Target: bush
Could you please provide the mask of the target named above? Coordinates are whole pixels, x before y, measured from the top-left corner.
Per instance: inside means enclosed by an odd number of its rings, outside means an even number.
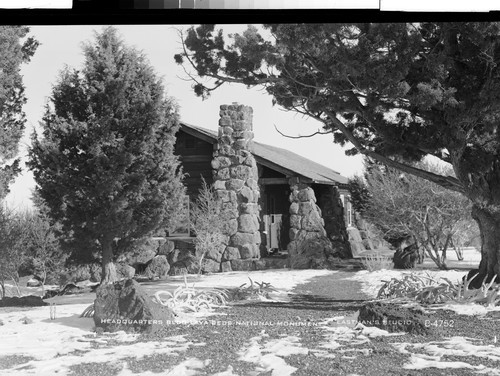
[[[204,260],[207,257],[217,261],[221,261],[219,257],[223,252],[228,239],[228,225],[231,218],[230,209],[223,205],[222,201],[218,198],[215,191],[212,186],[207,185],[206,181],[202,178],[202,184],[197,201],[191,210],[192,225],[196,236],[195,244],[198,267],[198,273],[203,272]]]
[[[265,282],[255,282],[249,277],[250,283],[247,287],[247,283],[243,284],[237,288],[228,290],[228,296],[231,298],[229,299],[235,301],[242,300],[252,300],[264,298],[270,299],[270,294],[277,291],[276,289],[272,287],[271,283]]]
[[[19,271],[21,266],[25,261],[24,243],[26,238],[26,224],[22,216],[1,205],[0,208],[0,287],[1,297],[5,297],[5,281],[10,279],[15,285],[19,296],[21,295],[18,284],[19,280]]]
[[[495,284],[495,277],[488,283],[484,280],[479,290],[469,288],[471,283],[476,276],[473,276],[469,279],[464,278],[460,283],[454,283],[446,278],[441,278],[437,280],[429,276],[419,276],[413,274],[405,275],[401,279],[393,278],[389,281],[384,281],[385,283],[379,291],[377,298],[382,299],[389,299],[400,298],[414,300],[422,304],[432,304],[452,301],[460,303],[481,303],[491,307],[496,306],[500,301],[499,293],[500,291],[500,284]]]
[[[392,269],[393,265],[392,259],[382,255],[381,253],[377,252],[362,259],[361,261],[365,269],[369,271],[386,270]]]
[[[154,296],[157,302],[168,307],[174,311],[186,311],[197,312],[203,310],[210,310],[217,307],[226,306],[228,297],[226,291],[221,289],[198,290],[193,287],[188,287],[186,276],[184,273],[184,286],[180,286],[172,293],[168,291],[157,291]]]

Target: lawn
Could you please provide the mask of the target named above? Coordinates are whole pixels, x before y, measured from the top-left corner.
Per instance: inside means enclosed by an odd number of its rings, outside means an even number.
[[[479,305],[444,304],[434,307],[426,307],[433,315],[428,336],[418,336],[401,333],[390,333],[380,329],[357,324],[357,312],[366,301],[373,299],[384,280],[399,276],[407,272],[388,270],[371,272],[363,271],[281,270],[251,271],[188,277],[189,284],[201,289],[216,287],[236,287],[249,282],[248,277],[257,282],[270,282],[277,290],[268,299],[246,300],[209,312],[183,313],[173,322],[166,323],[153,335],[134,335],[121,332],[110,334],[96,334],[93,329],[93,319],[78,317],[94,298],[94,294],[58,297],[46,300],[57,304],[55,321],[50,319],[50,307],[24,308],[0,308],[0,375],[236,375],[420,375],[499,375],[500,348],[496,340],[500,331],[500,309],[488,309]],[[450,264],[463,268],[439,272],[431,264],[417,267],[416,273],[447,277],[452,280],[459,280],[469,267],[477,265],[478,253],[469,249],[465,261]],[[166,281],[142,284],[152,294],[160,290],[172,291],[184,284],[183,277],[171,277]]]

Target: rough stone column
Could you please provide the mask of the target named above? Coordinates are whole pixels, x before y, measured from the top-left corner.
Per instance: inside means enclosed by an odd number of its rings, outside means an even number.
[[[311,268],[328,268],[334,251],[325,231],[321,210],[316,203],[316,199],[314,191],[308,184],[301,182],[299,178],[290,178],[289,183],[291,188],[290,201],[290,242],[287,248],[289,255],[290,267],[298,269]]]
[[[323,218],[325,223],[324,227],[333,247],[341,258],[352,258],[352,255],[349,242],[349,236],[346,227],[344,217],[344,210],[338,188],[334,186],[324,186],[319,193],[318,202],[323,211]]]
[[[258,186],[258,173],[256,161],[251,153],[253,136],[252,117],[253,112],[251,107],[234,103],[230,105],[220,105],[220,114],[218,143],[211,166],[214,170],[214,187],[218,196],[232,213],[232,217],[228,232],[229,242],[222,255],[221,264],[222,271],[244,269],[240,260],[254,260],[260,257],[259,246],[261,242],[261,237],[259,231],[259,208],[258,201],[260,193]]]

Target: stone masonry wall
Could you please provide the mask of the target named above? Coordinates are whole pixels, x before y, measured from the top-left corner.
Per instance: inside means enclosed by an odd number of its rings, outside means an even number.
[[[261,242],[261,237],[259,231],[259,209],[258,200],[260,194],[258,184],[258,173],[256,161],[251,152],[253,135],[252,117],[253,111],[251,107],[237,104],[220,106],[219,134],[217,148],[214,152],[214,158],[211,165],[214,170],[214,187],[218,196],[229,210],[232,216],[228,231],[229,241],[228,246],[224,249],[221,259],[221,271],[248,269],[244,265],[251,263],[260,257],[259,246]]]
[[[314,191],[308,184],[302,182],[297,178],[291,178],[289,182],[291,187],[290,202],[290,242],[288,248],[290,267],[295,269],[314,268],[329,268],[334,257],[334,250],[325,230],[321,210],[316,203],[316,199]]]

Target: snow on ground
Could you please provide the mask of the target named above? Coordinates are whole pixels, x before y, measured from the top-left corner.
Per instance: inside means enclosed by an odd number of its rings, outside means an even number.
[[[251,338],[244,348],[239,352],[240,360],[258,364],[254,373],[249,373],[249,376],[257,375],[271,371],[273,376],[287,376],[292,374],[298,369],[287,364],[283,358],[284,357],[296,354],[308,354],[309,350],[301,346],[299,337],[293,336],[287,336],[279,339],[275,339],[268,341],[263,340],[270,336],[263,330],[259,336]]]
[[[427,368],[436,368],[440,369],[451,368],[465,368],[475,370],[477,374],[500,375],[500,370],[491,368],[481,365],[475,366],[463,361],[451,361],[443,360],[443,357],[448,356],[471,357],[487,359],[494,361],[500,361],[500,348],[494,343],[486,344],[476,343],[480,341],[463,337],[454,337],[441,341],[435,341],[428,343],[396,343],[392,345],[401,353],[410,355],[410,361],[402,367],[408,369],[423,370]]]
[[[282,291],[290,292],[296,286],[304,283],[308,280],[315,277],[334,274],[338,271],[326,270],[303,270],[277,269],[275,270],[251,271],[230,272],[197,276],[188,276],[188,285],[197,288],[227,288],[238,287],[245,283],[248,287],[250,283],[249,277],[254,282],[262,282],[271,283],[272,287]],[[184,276],[177,276],[171,277],[165,282],[170,286],[184,286]],[[154,284],[154,288],[161,289],[162,283],[158,282]]]
[[[186,350],[191,346],[202,346],[204,343],[193,343],[182,337],[171,337],[161,341],[136,344],[127,344],[138,337],[122,332],[95,337],[93,319],[78,317],[89,304],[74,304],[86,300],[93,302],[95,294],[85,294],[85,298],[78,295],[61,297],[69,304],[57,304],[56,309],[56,320],[50,320],[50,306],[16,310],[15,308],[0,309],[0,320],[4,323],[0,327],[0,356],[16,355],[29,357],[26,362],[12,368],[0,371],[0,375],[41,375],[58,373],[58,375],[68,374],[71,366],[89,362],[98,363],[108,363],[112,360],[122,370],[120,376],[132,375],[123,359],[129,357],[139,358],[146,355],[161,354],[178,354]],[[245,283],[249,284],[248,276],[255,282],[269,282],[284,295],[297,285],[317,276],[335,273],[334,271],[302,270],[268,270],[249,272],[235,272],[219,275],[196,276],[189,281],[190,287],[194,282],[195,288],[230,287],[237,287]],[[264,346],[268,353],[263,355],[263,367],[271,367],[275,369],[283,369],[279,366],[272,367],[280,358],[287,351],[298,351],[298,344],[287,345],[291,340],[285,338],[278,342],[271,341]],[[195,374],[205,366],[205,361],[197,359],[187,359],[170,370],[168,375],[188,375]],[[146,290],[153,292],[165,289],[171,291],[185,283],[183,277],[175,277],[164,282],[146,284]],[[210,314],[208,311],[182,316],[178,320],[199,320]],[[109,341],[120,341],[119,345],[105,347]],[[232,376],[232,370],[228,369],[219,376]],[[33,294],[37,292],[36,288],[26,289],[27,294]],[[28,324],[23,323],[24,318],[32,322]],[[145,376],[154,373],[144,373]]]
[[[27,309],[0,309],[0,319],[4,325],[0,326],[0,356],[19,355],[28,357],[23,363],[8,369],[0,370],[0,375],[38,375],[51,374],[66,375],[70,373],[70,367],[90,362],[111,364],[120,369],[119,376],[152,376],[158,374],[149,371],[137,374],[130,370],[125,359],[132,357],[139,358],[156,354],[180,355],[192,346],[203,346],[203,343],[195,343],[182,336],[169,337],[164,340],[130,344],[138,337],[121,332],[97,336],[93,331],[94,324],[92,319],[78,317],[89,304],[77,304],[68,296],[65,304],[56,305],[56,320],[50,320],[50,306]],[[280,338],[269,339],[265,331],[243,344],[239,352],[240,359],[255,363],[254,375],[269,371],[274,375],[292,375],[296,368],[286,363],[286,356],[313,352],[318,358],[340,356],[347,358],[355,356],[369,356],[371,350],[362,346],[378,336],[397,336],[401,333],[389,333],[378,328],[366,327],[357,323],[357,314],[350,317],[332,317],[318,324],[317,328],[323,331],[323,341],[308,349],[300,344],[300,337],[284,335]],[[500,375],[500,371],[482,366],[471,365],[466,361],[471,357],[500,361],[500,348],[494,343],[478,343],[464,337],[454,337],[443,341],[420,344],[400,343],[393,344],[401,353],[411,355],[404,369],[447,368],[467,368],[478,374]],[[235,272],[219,275],[190,276],[188,280],[190,287],[194,283],[195,288],[236,287],[249,282],[248,277],[257,282],[269,282],[285,296],[293,287],[317,276],[332,274],[336,271],[300,270],[268,270],[249,272]],[[374,272],[358,271],[351,279],[361,282],[363,291],[373,298],[384,281],[408,272],[389,270]],[[163,374],[173,376],[197,375],[210,363],[209,359],[187,358]],[[184,277],[176,277],[163,282],[145,284],[147,291],[171,290],[184,285]],[[464,275],[464,271],[430,271],[433,278],[446,277],[453,281],[458,280]],[[478,305],[455,305],[454,310],[474,314],[486,313],[486,308]],[[212,376],[234,376],[233,368],[229,365],[226,370]],[[447,355],[464,357],[464,361],[451,362],[446,359]],[[203,318],[206,312],[191,317],[197,319]],[[25,317],[33,322],[28,324],[22,323]],[[111,346],[107,345],[110,341],[119,342]],[[425,276],[424,271],[416,272]]]
[[[0,312],[0,319],[4,324],[0,329],[0,356],[19,355],[34,358],[9,370],[0,370],[0,375],[48,375],[57,373],[61,375],[68,374],[70,366],[88,362],[99,363],[120,362],[122,358],[133,357],[140,358],[147,355],[156,354],[176,354],[186,350],[191,346],[199,346],[204,344],[190,342],[182,336],[170,337],[163,341],[141,343],[132,345],[126,343],[136,339],[136,335],[126,334],[122,332],[96,337],[93,331],[94,324],[92,318],[80,318],[79,315],[88,305],[74,304],[68,305],[56,306],[56,320],[50,320],[50,306],[32,308],[28,311],[20,311]],[[94,348],[98,345],[105,345],[112,340],[122,343],[112,347]],[[25,317],[33,322],[27,325],[21,321]]]

